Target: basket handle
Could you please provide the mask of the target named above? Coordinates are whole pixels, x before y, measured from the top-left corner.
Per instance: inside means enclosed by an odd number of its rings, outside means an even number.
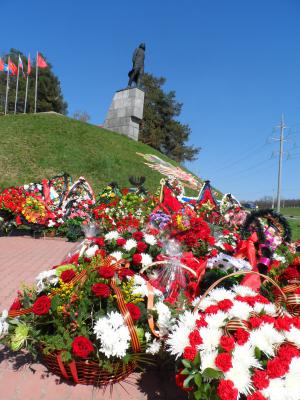
[[[140,272],[141,274],[145,272],[148,269],[153,266],[163,264],[169,264],[171,263],[170,260],[166,261],[160,261],[154,262],[142,268]],[[197,278],[197,273],[193,270],[187,266],[181,263],[179,264],[183,267],[182,268],[186,270],[192,274]]]
[[[246,275],[250,274],[254,274],[259,276],[267,280],[271,283],[279,290],[283,297],[286,302],[287,298],[287,297],[278,284],[271,278],[258,272],[254,271],[238,271],[233,273],[232,273],[221,278],[216,281],[208,288],[195,306],[193,312],[198,312],[200,304],[215,287],[224,280],[230,277],[242,275],[246,274]]]

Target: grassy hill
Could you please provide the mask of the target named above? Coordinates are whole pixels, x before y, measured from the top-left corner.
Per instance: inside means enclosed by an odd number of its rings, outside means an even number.
[[[123,187],[130,185],[127,178],[131,175],[138,176],[142,175],[146,176],[146,187],[154,192],[157,188],[162,175],[152,170],[144,164],[144,159],[136,154],[136,152],[155,154],[177,166],[177,164],[145,144],[131,140],[124,136],[104,129],[57,114],[44,113],[35,115],[32,114],[0,117],[0,188],[32,182],[36,182],[44,178],[48,178],[62,171],[68,172],[75,180],[82,174],[91,184],[96,192],[103,186],[114,179]]]

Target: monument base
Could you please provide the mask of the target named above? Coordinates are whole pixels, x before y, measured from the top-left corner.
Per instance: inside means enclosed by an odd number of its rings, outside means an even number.
[[[143,117],[144,97],[144,93],[141,89],[135,88],[128,88],[116,92],[115,94],[104,123],[104,128],[123,134],[134,140],[138,141],[140,123]]]

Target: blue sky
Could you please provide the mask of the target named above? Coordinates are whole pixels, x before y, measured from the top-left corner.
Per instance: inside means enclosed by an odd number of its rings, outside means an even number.
[[[93,123],[99,124],[103,122],[114,92],[127,85],[127,73],[131,66],[131,56],[135,46],[144,41],[147,47],[145,68],[147,72],[167,78],[166,90],[175,90],[179,101],[183,103],[183,111],[179,120],[190,125],[192,132],[189,143],[203,148],[198,159],[186,165],[200,177],[211,180],[212,184],[225,192],[231,192],[241,199],[255,199],[267,195],[271,196],[277,185],[277,153],[278,143],[269,140],[280,133],[272,129],[279,123],[281,112],[285,115],[289,140],[285,145],[286,154],[283,166],[283,196],[287,198],[300,198],[299,162],[300,152],[300,2],[296,0],[239,0],[133,1],[116,0],[112,2],[95,0],[83,2],[74,0],[43,2],[34,0],[24,1],[15,0],[11,3],[5,2],[1,7],[1,53],[12,47],[18,48],[24,53],[42,51],[48,58],[61,81],[64,96],[68,103],[70,116],[77,110],[85,110],[91,115]]]

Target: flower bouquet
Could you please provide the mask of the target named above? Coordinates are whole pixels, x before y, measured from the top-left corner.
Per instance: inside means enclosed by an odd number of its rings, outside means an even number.
[[[162,337],[172,319],[169,309],[163,302],[163,295],[159,290],[152,288],[146,280],[129,269],[129,264],[124,260],[117,261],[114,257],[103,258],[99,253],[90,258],[84,257],[79,259],[77,266],[69,263],[38,274],[36,288],[27,288],[18,294],[8,313],[4,313],[0,319],[0,333],[1,341],[15,351],[26,348],[34,355],[41,353],[48,367],[52,372],[77,383],[99,385],[107,385],[121,380],[128,376],[140,362],[148,362],[150,356],[160,351],[161,343],[158,339],[152,340],[151,330],[148,325],[147,298],[150,289],[155,305],[152,309],[158,314],[157,325]]]
[[[292,316],[271,302],[265,297],[245,286],[236,285],[229,290],[224,288],[213,288],[222,280],[218,281],[197,302],[194,312],[186,311],[180,316],[167,341],[170,353],[176,356],[178,360],[178,371],[176,377],[177,384],[188,393],[190,399],[202,400],[207,399],[234,400],[238,399],[255,400],[300,400],[300,319]],[[279,287],[273,282],[280,292]]]

